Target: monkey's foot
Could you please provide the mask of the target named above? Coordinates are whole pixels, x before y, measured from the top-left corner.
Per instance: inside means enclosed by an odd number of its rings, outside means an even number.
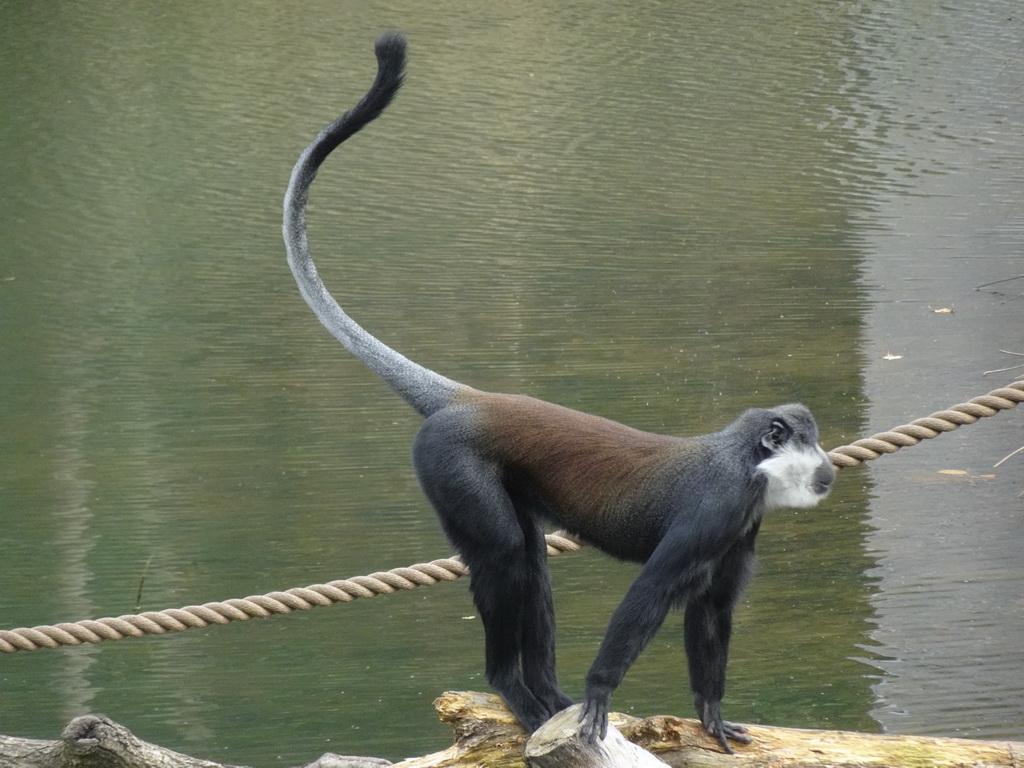
[[[746,734],[746,729],[742,726],[721,719],[719,722],[711,725],[711,727],[705,724],[705,729],[708,734],[717,739],[720,744],[727,753],[734,754],[734,751],[727,741],[731,740],[746,744],[753,742],[753,738]]]
[[[730,747],[729,740],[747,744],[753,741],[744,727],[730,722],[723,719],[721,713],[720,702],[704,702],[698,701],[698,712],[702,724],[706,732],[718,741],[727,754],[734,754],[734,750]]]

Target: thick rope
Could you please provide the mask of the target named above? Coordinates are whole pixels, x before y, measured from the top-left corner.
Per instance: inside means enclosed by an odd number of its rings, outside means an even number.
[[[965,424],[971,424],[984,417],[992,416],[1002,410],[1008,410],[1024,400],[1024,381],[1016,381],[1009,385],[918,420],[832,450],[828,455],[837,468],[851,467],[877,458],[883,454],[896,452],[901,448],[914,445],[926,439],[934,438],[943,433],[952,431]]]
[[[468,569],[457,556],[382,572],[256,596],[133,615],[0,631],[0,651],[7,653],[89,643],[199,628],[302,610],[386,594],[435,584],[441,581],[453,581],[468,573]],[[582,545],[563,531],[546,536],[549,555],[578,550]]]
[[[0,631],[0,651],[10,653],[132,637],[198,628],[309,609],[435,584],[441,581],[453,581],[469,572],[459,557],[452,557],[383,572],[257,596],[133,615]],[[851,467],[977,421],[1024,402],[1024,380],[915,421],[832,450],[828,454],[836,469]],[[565,532],[560,531],[546,536],[549,556],[580,549],[581,543]]]

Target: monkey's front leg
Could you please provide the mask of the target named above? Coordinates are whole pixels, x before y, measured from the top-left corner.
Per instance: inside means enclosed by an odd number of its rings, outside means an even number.
[[[684,635],[688,661],[691,688],[697,713],[706,732],[718,741],[727,754],[734,754],[728,740],[749,744],[752,740],[743,727],[724,720],[721,711],[721,703],[724,696],[728,651],[732,627],[732,612],[744,585],[749,577],[753,562],[753,541],[757,531],[755,527],[747,537],[733,546],[716,566],[707,590],[693,597],[687,605],[684,624]]]
[[[655,561],[652,557],[631,586],[622,602],[614,612],[597,656],[585,679],[585,703],[580,715],[581,735],[586,743],[594,743],[605,738],[608,726],[608,714],[611,696],[629,669],[661,626],[671,605],[672,593],[657,585],[655,576],[661,575],[661,571],[650,564]]]

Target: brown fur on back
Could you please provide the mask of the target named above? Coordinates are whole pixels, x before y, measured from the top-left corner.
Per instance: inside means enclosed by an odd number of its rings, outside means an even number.
[[[664,481],[676,457],[695,449],[694,441],[637,430],[614,421],[528,397],[467,390],[460,394],[459,401],[475,409],[481,452],[503,465],[516,485],[525,484],[543,505],[541,511],[572,531],[580,525],[590,531],[592,541],[613,553],[629,559],[646,559],[652,543],[662,536],[661,518],[648,515],[657,494],[672,485]]]

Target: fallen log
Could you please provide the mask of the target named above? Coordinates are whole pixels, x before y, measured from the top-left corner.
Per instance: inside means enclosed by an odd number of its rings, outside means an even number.
[[[1024,768],[1024,742],[1001,742],[783,728],[747,725],[752,744],[733,744],[736,755],[725,754],[715,740],[707,736],[697,720],[667,716],[658,716],[642,719],[613,712],[609,721],[631,742],[648,751],[669,766],[700,768],[919,768]],[[475,766],[522,768],[528,764],[523,757],[524,746],[531,753],[540,747],[536,740],[547,740],[549,722],[526,743],[526,736],[497,696],[473,692],[448,692],[434,702],[441,719],[455,729],[456,743],[442,752],[396,763],[394,768],[468,768]],[[621,768],[647,765],[641,762],[619,762]],[[608,764],[592,763],[603,768]]]
[[[614,713],[610,721],[629,741],[651,754],[625,749],[610,731],[611,743],[595,754],[576,741],[576,712],[560,713],[529,739],[497,696],[474,692],[447,692],[435,702],[441,720],[453,726],[456,742],[444,751],[395,763],[392,768],[538,768],[586,765],[595,768],[636,768],[659,764],[705,768],[990,768],[1023,768],[1024,742],[987,741],[748,726],[753,744],[735,744],[736,755],[725,754],[717,743],[705,735],[697,721],[665,715],[642,719]],[[89,715],[71,720],[57,741],[26,739],[0,735],[0,768],[244,768],[194,758],[142,741],[123,726],[103,716]],[[379,768],[390,764],[383,759],[325,754],[305,768]]]
[[[0,735],[0,768],[246,768],[192,757],[141,740],[125,727],[103,716],[87,715],[75,718],[66,725],[59,739],[54,741],[21,738]],[[304,768],[384,768],[391,765],[389,761],[376,758],[350,757],[327,754]]]

